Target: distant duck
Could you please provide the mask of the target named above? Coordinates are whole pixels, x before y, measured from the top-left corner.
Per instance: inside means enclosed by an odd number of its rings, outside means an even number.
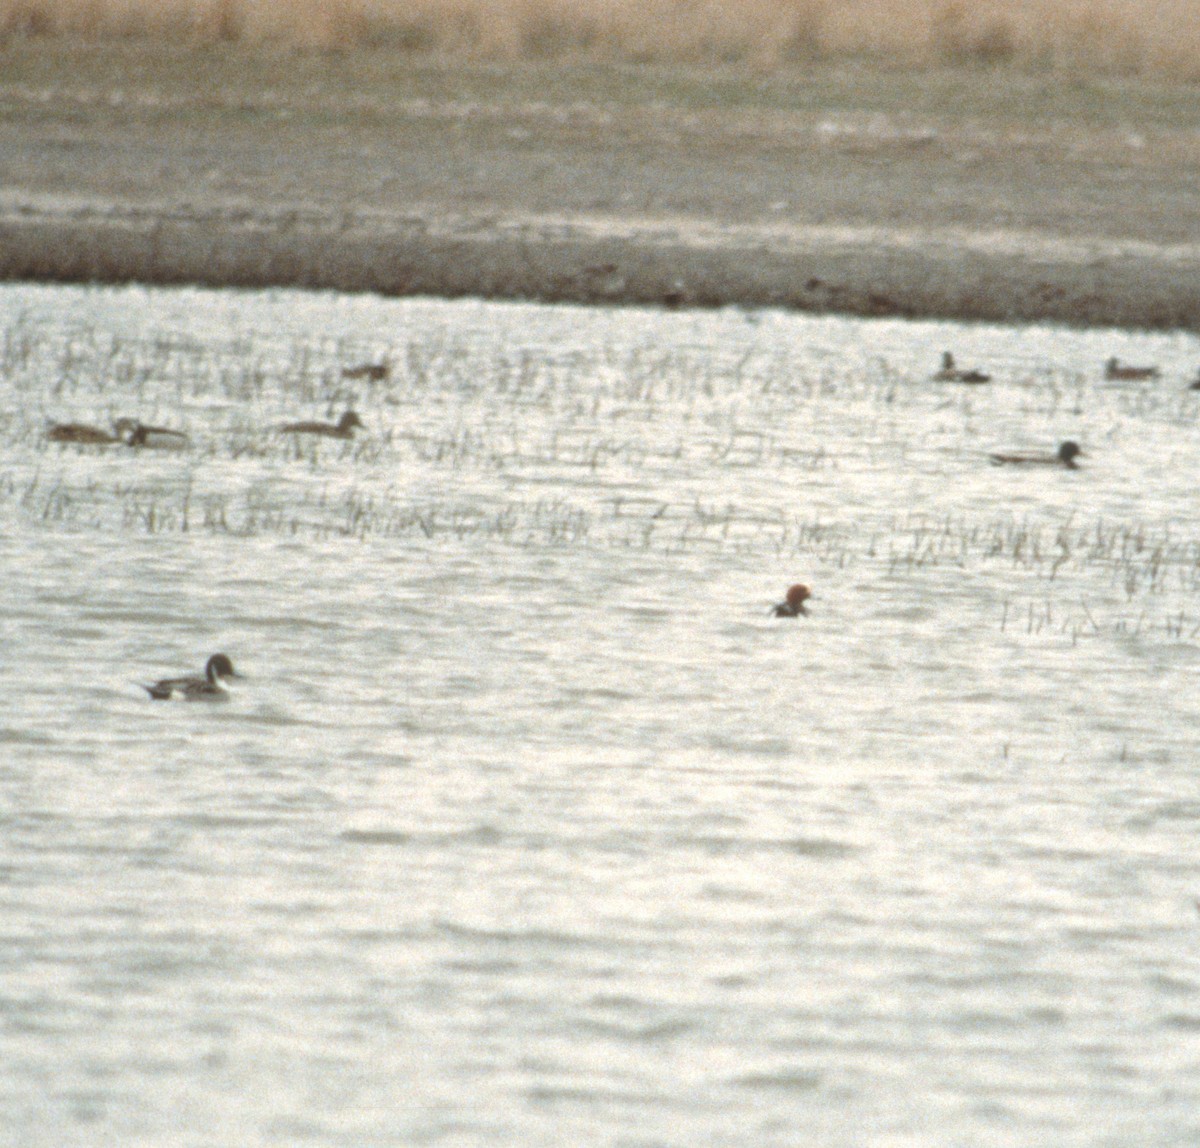
[[[283,433],[300,434],[312,434],[343,439],[352,438],[354,428],[365,426],[353,410],[347,410],[336,425],[326,422],[308,421],[286,424],[280,428]]]
[[[941,369],[935,373],[933,377],[934,381],[942,381],[975,384],[989,383],[991,376],[976,369],[962,369],[957,367],[952,353],[947,351],[943,353]]]
[[[1009,464],[1018,465],[1061,466],[1070,469],[1078,469],[1074,459],[1084,454],[1078,444],[1069,440],[1062,443],[1056,453],[1052,454],[1035,452],[1031,453],[994,453],[989,455],[992,462],[998,465]]]
[[[106,445],[123,441],[120,435],[106,431],[101,428],[79,423],[62,423],[52,425],[47,432],[47,439],[52,442],[97,445]]]
[[[1198,372],[1197,378],[1191,383],[1188,389],[1193,390],[1200,390],[1200,372]]]
[[[177,450],[186,448],[190,443],[190,439],[185,433],[167,428],[147,425],[133,419],[121,418],[114,423],[114,428],[128,446],[136,448]]]
[[[143,685],[152,700],[214,701],[227,699],[230,691],[225,683],[227,679],[241,677],[234,670],[231,660],[226,655],[218,653],[212,656],[207,662],[204,677],[185,677],[160,680],[152,685]]]
[[[341,373],[344,378],[353,380],[362,379],[372,382],[381,382],[390,376],[390,364],[385,361],[380,363],[365,363],[350,367],[343,368]]]
[[[1145,380],[1159,377],[1160,372],[1157,366],[1134,366],[1121,364],[1118,358],[1114,356],[1107,361],[1105,368],[1105,379],[1130,381]]]
[[[811,592],[808,586],[801,584],[795,584],[788,589],[784,601],[773,607],[771,612],[774,617],[794,618],[800,615],[808,615],[808,611],[804,604],[806,600],[811,599]]]

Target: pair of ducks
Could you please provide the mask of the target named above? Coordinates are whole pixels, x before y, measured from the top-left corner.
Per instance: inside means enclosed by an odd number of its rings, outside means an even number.
[[[151,685],[143,685],[152,700],[169,700],[177,698],[190,701],[211,700],[223,700],[229,696],[228,679],[240,677],[235,671],[231,660],[224,654],[215,654],[207,663],[204,677],[188,677],[163,679]],[[771,616],[779,618],[794,618],[810,614],[805,603],[813,598],[810,588],[804,584],[795,584],[787,589],[784,601],[771,608]],[[995,462],[1031,463],[1061,462],[1065,466],[1074,467],[1074,458],[1082,453],[1075,443],[1069,441],[1062,444],[1056,456],[1027,455],[991,455]]]
[[[221,652],[210,657],[206,665],[204,676],[189,676],[161,679],[154,683],[142,686],[152,700],[217,701],[227,700],[230,695],[228,680],[244,676],[236,673],[230,658]],[[789,587],[784,601],[772,608],[774,617],[794,618],[809,613],[804,604],[812,596],[809,588],[801,583]]]
[[[183,449],[191,442],[185,433],[167,428],[147,425],[135,419],[120,418],[114,421],[112,433],[101,428],[82,423],[62,423],[52,425],[47,433],[47,439],[52,442],[97,445],[120,443],[134,448]]]
[[[933,380],[973,384],[989,383],[990,376],[976,369],[962,369],[957,367],[952,352],[943,352],[941,369],[934,374]],[[1106,380],[1136,381],[1153,379],[1161,376],[1157,366],[1138,366],[1123,364],[1114,356],[1106,362],[1104,376]],[[1192,385],[1192,389],[1200,389],[1200,377]]]
[[[1084,453],[1076,442],[1068,440],[1062,443],[1055,454],[1036,453],[998,453],[988,455],[994,464],[1035,465],[1059,465],[1071,469],[1077,469],[1075,459]],[[794,584],[787,590],[784,601],[774,606],[771,611],[772,617],[791,618],[809,615],[805,603],[812,598],[811,590],[806,584]]]
[[[1016,465],[1054,465],[1072,469],[1078,469],[1074,459],[1084,454],[1078,444],[1069,440],[1062,443],[1056,453],[1050,454],[1036,452],[1026,453],[994,453],[988,456],[995,465],[1011,464]],[[784,601],[774,606],[771,611],[773,617],[795,618],[809,613],[804,603],[812,598],[811,589],[805,584],[795,584],[787,590]]]
[[[244,676],[236,673],[230,658],[222,652],[209,657],[204,676],[188,676],[162,679],[151,684],[142,686],[152,700],[215,701],[228,699],[230,692],[227,681]],[[797,584],[789,587],[784,601],[771,608],[774,617],[792,618],[809,614],[804,603],[812,597],[809,586]]]
[[[185,433],[167,428],[147,425],[132,419],[122,418],[115,421],[111,433],[102,428],[80,423],[63,423],[51,425],[46,438],[52,442],[97,445],[120,443],[133,447],[182,449],[191,442]],[[315,435],[341,439],[352,439],[354,429],[365,426],[353,410],[346,410],[337,424],[315,421],[305,421],[287,424],[279,428],[282,433]]]
[[[1069,469],[1078,469],[1075,459],[1083,455],[1082,450],[1075,441],[1063,441],[1055,454],[1035,453],[991,453],[988,458],[996,465],[1043,465],[1062,466]],[[935,381],[946,381],[973,384],[990,382],[990,376],[975,369],[964,370],[957,367],[952,352],[943,352],[942,367],[933,377]],[[1157,367],[1135,367],[1123,365],[1114,356],[1106,366],[1106,377],[1112,379],[1145,379],[1157,377],[1159,373]],[[1200,378],[1195,385],[1200,390]]]
[[[142,686],[152,700],[217,701],[226,700],[230,695],[228,680],[244,676],[236,673],[230,658],[222,652],[209,657],[204,676],[189,676],[161,679],[154,683]],[[774,617],[793,618],[809,614],[804,602],[811,598],[811,591],[806,585],[798,584],[789,587],[784,601],[771,609]]]

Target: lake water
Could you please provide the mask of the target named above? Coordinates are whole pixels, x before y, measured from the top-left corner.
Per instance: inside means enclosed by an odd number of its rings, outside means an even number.
[[[852,320],[773,313],[600,310],[300,294],[88,289],[0,286],[0,928],[0,1142],[16,1145],[1200,1145],[1200,689],[1200,391],[1200,341],[1189,335]],[[177,453],[47,443],[51,419],[105,424],[122,414],[187,431],[192,448]],[[223,650],[245,677],[225,704],[155,704],[138,683],[199,670]],[[292,442],[275,429],[290,418],[336,418],[351,406],[366,425],[354,441]],[[989,450],[1052,449],[1069,437],[1085,448],[1080,470],[994,467]],[[995,377],[978,389],[929,381],[945,348]],[[813,586],[810,617],[779,621],[768,611],[797,580]],[[1162,368],[1152,382],[1105,382],[1109,356]],[[387,380],[347,380],[343,367],[388,361]]]

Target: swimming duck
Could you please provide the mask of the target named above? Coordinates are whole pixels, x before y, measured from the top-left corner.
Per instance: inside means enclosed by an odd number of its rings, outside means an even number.
[[[370,382],[379,382],[388,378],[390,374],[390,364],[385,361],[380,363],[366,363],[342,369],[342,377],[349,379],[364,379]]]
[[[1200,372],[1198,372],[1197,378],[1190,384],[1188,389],[1193,390],[1200,390]]]
[[[990,381],[990,376],[976,369],[961,369],[957,367],[952,353],[947,351],[943,353],[941,369],[933,377],[934,381],[946,381],[973,384],[985,383]]]
[[[811,592],[808,586],[801,584],[795,584],[788,589],[784,602],[778,604],[771,609],[772,616],[792,618],[809,613],[804,604],[811,596]]]
[[[210,701],[228,699],[230,689],[224,684],[226,679],[240,677],[234,670],[231,660],[226,655],[218,653],[212,656],[207,662],[204,677],[186,677],[160,680],[152,685],[143,685],[152,700],[180,699],[190,701]]]
[[[114,428],[128,446],[138,448],[177,450],[190,445],[190,440],[185,433],[167,428],[147,425],[135,419],[121,418],[114,423]]]
[[[353,428],[365,426],[354,411],[347,409],[337,424],[315,421],[306,421],[288,424],[280,428],[283,433],[304,434],[313,434],[337,438],[348,439],[352,438]]]
[[[1060,465],[1070,469],[1077,469],[1075,458],[1084,454],[1077,443],[1067,440],[1063,442],[1055,454],[1037,453],[995,453],[988,455],[992,462],[998,465],[1005,464],[1028,465]]]
[[[1158,377],[1160,373],[1157,366],[1133,366],[1121,364],[1117,357],[1112,357],[1107,362],[1105,368],[1105,379],[1110,380],[1123,380],[1127,381],[1144,380]]]
[[[78,423],[52,424],[47,433],[47,439],[52,442],[106,445],[122,441],[120,435],[111,433],[97,427]]]

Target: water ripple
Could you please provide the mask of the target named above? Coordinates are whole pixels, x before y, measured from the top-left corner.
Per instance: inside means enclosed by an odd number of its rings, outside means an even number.
[[[1194,1140],[1200,1078],[1187,1053],[1200,887],[1193,772],[1200,648],[1200,394],[1186,389],[1200,359],[1195,335],[850,320],[772,312],[611,310],[323,295],[12,286],[0,287],[0,558],[4,566],[0,815],[4,929],[1,1111],[21,1141],[175,1143],[184,1124],[218,1142],[795,1144],[858,1144],[865,1128],[904,1142],[1176,1144]],[[193,449],[170,454],[46,443],[48,420],[109,423],[123,414],[187,430]],[[220,650],[245,674],[227,703],[163,705],[138,684],[202,668]],[[994,467],[992,450],[1050,448],[1069,437],[1085,445],[1079,471]],[[352,442],[295,443],[273,429],[295,418],[335,419],[352,406],[366,426]],[[994,375],[988,388],[930,381],[945,348]],[[1109,356],[1159,364],[1158,381],[1124,384],[1099,377]],[[797,580],[814,588],[808,617],[775,619],[770,609]],[[388,362],[386,379],[352,379],[343,367]]]

